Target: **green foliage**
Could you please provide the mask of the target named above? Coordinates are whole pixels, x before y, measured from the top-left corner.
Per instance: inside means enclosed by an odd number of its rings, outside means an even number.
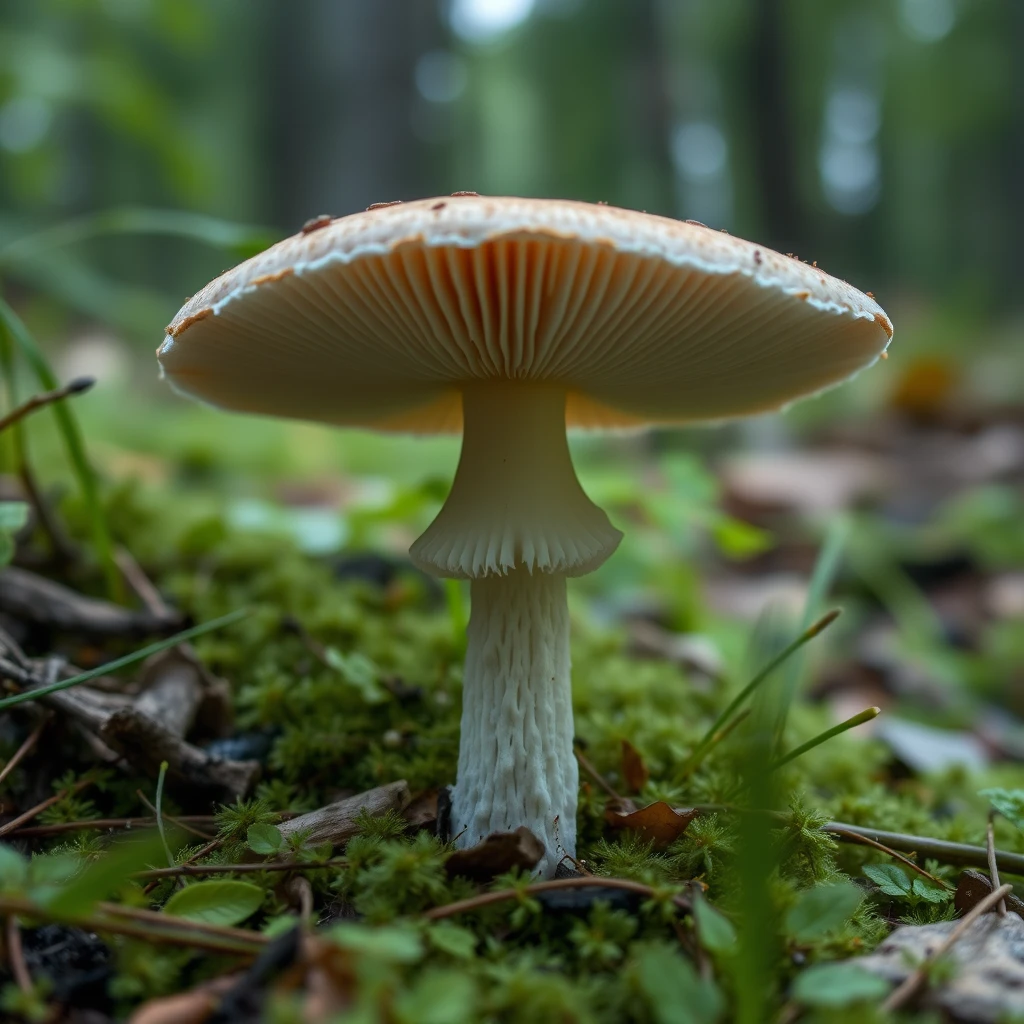
[[[29,508],[26,503],[17,501],[0,501],[0,568],[9,563],[14,556],[14,536],[28,523],[28,512]]]
[[[886,980],[853,963],[816,964],[798,975],[793,987],[793,997],[799,1002],[807,1006],[827,1008],[839,1008],[866,1002],[876,1002],[888,994],[891,985]]]
[[[863,892],[851,882],[846,881],[816,886],[799,894],[796,903],[789,909],[784,920],[784,929],[787,935],[799,942],[812,941],[829,932],[839,928],[855,913],[863,899]]]
[[[277,853],[281,848],[284,842],[284,838],[277,827],[268,823],[257,822],[249,826],[246,833],[248,847],[255,853],[267,856]]]
[[[701,945],[710,952],[720,955],[734,953],[736,946],[736,930],[727,917],[710,905],[699,891],[695,890],[693,906],[695,919]]]
[[[162,908],[166,914],[214,925],[229,926],[238,924],[250,917],[259,909],[264,899],[264,891],[254,884],[232,880],[211,880],[191,883],[174,893]]]
[[[883,894],[904,900],[914,907],[923,903],[940,904],[949,902],[953,895],[951,890],[941,887],[920,875],[915,875],[911,878],[901,866],[891,863],[864,865],[863,873],[875,883]]]
[[[991,788],[980,791],[978,795],[987,799],[995,811],[1000,814],[1020,830],[1024,832],[1024,790],[1020,789],[1009,790],[1002,788]]]
[[[700,977],[691,962],[683,958],[678,951],[667,944],[659,943],[649,945],[639,951],[632,969],[638,985],[653,1020],[658,1024],[712,1024],[720,1018],[724,1009],[724,999],[714,982]]]

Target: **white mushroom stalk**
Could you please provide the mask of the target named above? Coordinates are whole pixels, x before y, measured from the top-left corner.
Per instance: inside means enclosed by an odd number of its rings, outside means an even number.
[[[571,461],[565,431],[566,391],[553,385],[507,382],[473,384],[463,390],[464,443],[452,490],[438,517],[410,550],[414,561],[431,574],[472,579],[458,773],[452,799],[452,833],[460,846],[472,846],[488,834],[527,825],[545,845],[545,857],[537,870],[549,877],[565,854],[575,856],[575,822],[578,776],[574,753],[566,577],[591,572],[613,552],[622,536],[582,491]]]

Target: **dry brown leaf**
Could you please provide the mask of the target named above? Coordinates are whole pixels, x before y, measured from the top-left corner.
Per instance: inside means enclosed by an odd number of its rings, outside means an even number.
[[[204,1024],[218,1007],[221,997],[237,983],[237,977],[228,975],[213,980],[188,991],[165,997],[153,999],[138,1007],[129,1019],[129,1024]]]
[[[681,836],[698,812],[690,809],[675,810],[662,800],[637,810],[634,803],[629,800],[616,801],[609,800],[604,813],[605,821],[614,828],[622,828],[636,831],[659,847],[667,845]]]
[[[624,739],[621,741],[622,755],[622,766],[623,776],[630,791],[639,792],[648,781],[650,774],[641,754],[628,740]]]
[[[516,867],[526,870],[532,869],[544,855],[545,848],[542,842],[524,825],[511,832],[500,832],[492,833],[476,846],[463,850],[459,850],[449,856],[445,865],[448,875],[465,877],[478,881],[487,881]]]

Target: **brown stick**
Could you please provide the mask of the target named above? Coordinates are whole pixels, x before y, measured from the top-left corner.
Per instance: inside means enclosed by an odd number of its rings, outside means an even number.
[[[85,820],[24,828],[17,831],[19,838],[34,838],[50,836],[69,832],[95,830],[131,829],[135,827],[143,828],[155,826],[157,820],[152,817],[129,817]],[[211,815],[178,816],[177,821],[199,824],[212,823],[216,819]]]
[[[0,785],[7,777],[30,752],[35,746],[53,715],[47,713],[17,750],[0,772]]]
[[[66,797],[77,793],[88,786],[93,784],[95,780],[91,778],[86,778],[80,780],[70,787],[59,792],[0,827],[0,837],[4,836],[17,830],[20,825],[27,821],[31,820],[36,816]]]
[[[994,837],[993,811],[989,810],[986,833],[986,838],[989,872],[993,890],[1000,888],[1000,881],[996,856]],[[1005,899],[1000,899],[998,906],[998,912],[1001,917],[1005,916],[1007,911]]]
[[[423,915],[426,920],[438,920],[516,898],[523,894],[532,894],[556,890],[595,887],[614,888],[636,893],[651,898],[656,892],[649,886],[631,880],[598,876],[587,876],[580,878],[557,879],[533,883],[521,889],[513,888],[482,894],[431,909]],[[690,903],[683,896],[673,896],[673,903],[681,910],[687,913],[690,909]]]
[[[20,990],[25,993],[30,993],[33,988],[33,982],[25,960],[21,939],[19,920],[13,913],[7,916],[6,939],[8,958],[12,974]]]
[[[71,381],[66,385],[51,391],[38,394],[33,396],[4,416],[0,420],[0,433],[12,426],[26,416],[52,403],[70,396],[83,393],[91,388],[96,382],[94,378],[84,376]]]
[[[133,877],[150,880],[173,877],[207,875],[229,873],[244,873],[277,872],[313,870],[342,866],[348,863],[345,858],[337,858],[321,862],[313,861],[280,861],[256,863],[245,863],[221,865],[195,865],[183,864],[173,867],[146,870],[136,873]]]
[[[162,814],[164,820],[170,822],[185,831],[203,840],[210,840],[212,837],[207,833],[202,832],[186,823],[183,818]],[[149,800],[141,790],[137,789],[136,794],[145,806],[156,814],[156,808]]]
[[[990,893],[965,915],[947,937],[887,998],[881,1005],[882,1012],[893,1012],[907,1003],[917,992],[926,980],[929,967],[947,953],[973,923],[979,917],[1004,899],[1012,890],[1012,885],[1006,884]]]
[[[597,769],[582,752],[579,747],[574,747],[574,753],[579,764],[584,770],[597,784],[606,794],[616,800],[621,802],[622,798],[615,791]]]
[[[866,845],[885,853],[919,874],[943,888],[949,888],[947,884],[926,870],[908,857],[876,841],[868,836],[846,829],[830,828],[829,832],[837,838]]]

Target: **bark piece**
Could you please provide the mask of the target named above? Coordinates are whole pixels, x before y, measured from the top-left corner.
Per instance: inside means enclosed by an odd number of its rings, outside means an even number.
[[[111,714],[102,725],[99,735],[106,744],[119,752],[134,765],[152,777],[159,773],[161,762],[168,761],[168,782],[215,792],[221,797],[232,799],[246,795],[259,778],[261,767],[258,761],[231,761],[213,756],[183,740],[158,722],[133,707],[125,707]]]
[[[939,977],[918,998],[923,1007],[942,1010],[955,1020],[981,1024],[992,1024],[1024,1015],[1024,922],[1015,914],[986,913],[972,923],[946,955],[954,970]],[[936,950],[960,921],[944,921],[934,925],[898,927],[872,954],[849,961],[882,977],[895,985],[902,983],[922,960]]]
[[[358,830],[356,819],[363,808],[372,816],[379,816],[390,810],[402,810],[409,804],[411,797],[406,780],[399,780],[347,798],[281,823],[277,827],[286,838],[300,831],[306,832],[310,843],[330,842],[333,846],[341,846],[356,834]]]

